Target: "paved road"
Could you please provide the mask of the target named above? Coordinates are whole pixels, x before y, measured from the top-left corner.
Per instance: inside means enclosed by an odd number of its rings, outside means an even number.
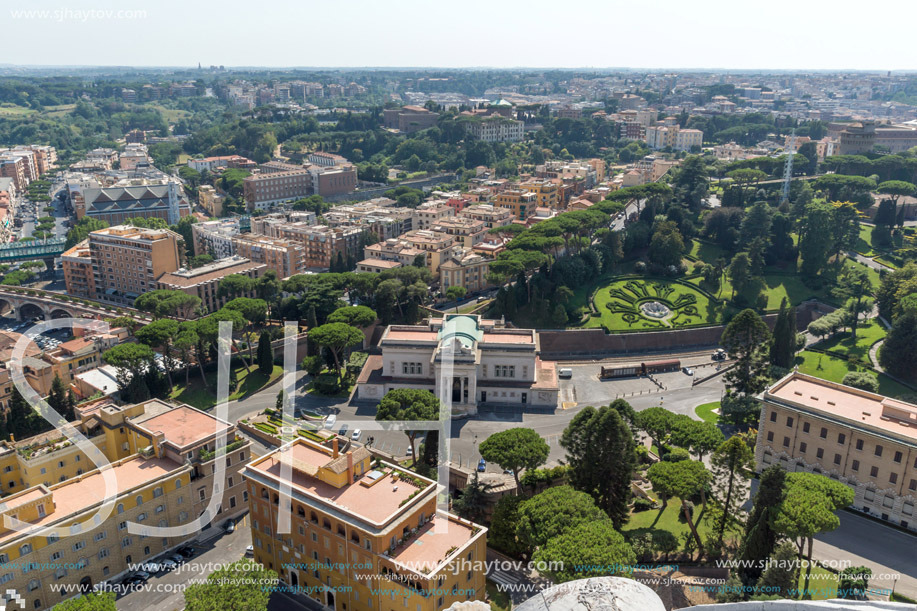
[[[875,270],[880,271],[884,270],[887,271],[892,271],[892,268],[876,261],[875,260],[860,254],[853,251],[848,251],[847,256],[852,258],[861,263]]]
[[[720,399],[724,388],[722,378],[715,378],[692,388],[691,377],[677,371],[656,376],[666,388],[662,390],[644,377],[609,381],[598,381],[599,364],[568,365],[574,372],[571,380],[561,380],[561,401],[576,404],[549,414],[524,412],[518,408],[482,408],[476,418],[453,421],[450,448],[453,461],[468,466],[475,466],[480,458],[476,445],[493,433],[509,428],[523,426],[534,429],[547,440],[551,448],[549,463],[554,464],[566,454],[559,444],[560,434],[584,405],[606,405],[618,397],[624,397],[637,411],[661,404],[675,412],[694,416],[694,408],[698,405]],[[335,431],[347,424],[350,431],[363,427],[362,423],[374,421],[375,405],[304,394],[301,389],[308,381],[308,376],[298,371],[296,404],[299,408],[336,416]],[[229,403],[229,419],[233,422],[256,414],[266,408],[274,407],[280,384],[274,385],[243,400]],[[395,456],[406,457],[409,446],[408,436],[401,432],[363,432],[363,441],[372,433],[374,446]],[[705,353],[685,360],[686,365],[714,367]],[[698,368],[697,376],[708,374],[706,368]],[[488,465],[488,471],[500,472],[496,465]]]
[[[149,609],[184,609],[184,589],[187,585],[205,580],[218,564],[235,562],[243,557],[247,546],[251,544],[251,530],[247,514],[232,534],[221,535],[204,543],[195,544],[198,554],[183,565],[180,570],[161,574],[152,577],[146,584],[146,588],[118,598],[116,607],[121,611],[145,611]]]
[[[895,588],[896,592],[917,600],[917,536],[894,529],[847,511],[839,512],[840,526],[836,531],[816,536],[813,557],[830,562],[850,562],[852,566],[869,566],[873,571],[874,577],[869,583],[872,588]],[[901,574],[896,582],[892,574]]]

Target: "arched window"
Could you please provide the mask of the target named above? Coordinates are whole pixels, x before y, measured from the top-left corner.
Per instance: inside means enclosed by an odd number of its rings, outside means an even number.
[[[28,587],[29,591],[33,591],[39,588],[40,586],[40,582],[36,579],[34,579],[29,582]]]
[[[304,509],[301,505],[297,505],[297,513],[299,517],[304,518],[305,518],[305,513]]]
[[[124,505],[121,503],[120,502],[117,506],[117,513],[120,514],[124,512]]]
[[[179,479],[175,481],[175,488],[177,489],[181,488],[182,484],[182,483],[181,479]]]
[[[269,499],[269,495],[266,489],[265,488],[261,488],[261,498],[265,499]]]
[[[28,554],[32,552],[32,546],[29,544],[25,544],[20,547],[20,556],[23,556]]]
[[[138,495],[135,500],[136,500],[136,505],[138,505],[138,506],[143,504],[143,497],[142,495]]]

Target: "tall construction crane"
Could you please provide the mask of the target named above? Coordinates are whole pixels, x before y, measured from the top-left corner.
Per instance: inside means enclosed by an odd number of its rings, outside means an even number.
[[[795,145],[796,141],[795,128],[793,128],[787,148],[787,158],[785,164],[783,184],[782,195],[782,202],[785,202],[789,200],[790,183],[792,178],[793,162],[795,154]]]

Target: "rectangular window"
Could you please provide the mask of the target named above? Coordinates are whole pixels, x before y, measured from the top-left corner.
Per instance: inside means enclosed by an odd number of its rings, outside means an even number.
[[[776,422],[777,418],[777,413],[775,412],[771,412],[770,417],[770,421],[772,422]]]
[[[773,442],[774,436],[774,435],[773,431],[769,431],[767,434],[767,441],[769,442]]]
[[[841,463],[841,455],[839,454],[835,454],[834,457],[834,461],[833,461],[835,465],[840,465]]]
[[[897,483],[898,474],[894,472],[891,472],[889,476],[889,481],[892,485]]]
[[[823,427],[822,427],[820,431],[820,438],[824,439],[827,438],[827,434],[828,432],[827,428]]]
[[[807,449],[807,445],[805,442],[801,442],[799,448],[800,453],[805,453]]]
[[[858,471],[859,469],[859,464],[860,464],[858,460],[853,460],[851,464],[851,470],[854,471]]]
[[[803,424],[803,431],[804,433],[808,433],[810,429],[810,423],[806,422],[804,423]]]
[[[819,459],[823,458],[824,452],[823,448],[818,448],[816,452],[816,457]]]
[[[878,475],[879,471],[877,466],[873,466],[870,470],[870,476],[876,478],[874,477],[878,477]]]
[[[794,422],[794,421],[793,417],[787,417],[786,422],[786,426],[788,427],[792,427]]]
[[[837,442],[842,445],[845,444],[846,440],[846,435],[843,433],[839,433]]]
[[[862,451],[864,446],[864,443],[862,439],[858,439],[856,442],[855,446],[857,450]]]
[[[789,447],[790,445],[790,438],[785,436],[783,440],[783,446],[785,447]]]
[[[901,451],[896,451],[893,458],[894,462],[900,464],[902,461],[903,455]]]

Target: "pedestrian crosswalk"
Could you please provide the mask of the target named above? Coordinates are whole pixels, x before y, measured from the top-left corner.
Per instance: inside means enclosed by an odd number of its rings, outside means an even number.
[[[519,583],[519,577],[510,573],[492,567],[488,574],[488,578],[497,583],[505,586]]]

